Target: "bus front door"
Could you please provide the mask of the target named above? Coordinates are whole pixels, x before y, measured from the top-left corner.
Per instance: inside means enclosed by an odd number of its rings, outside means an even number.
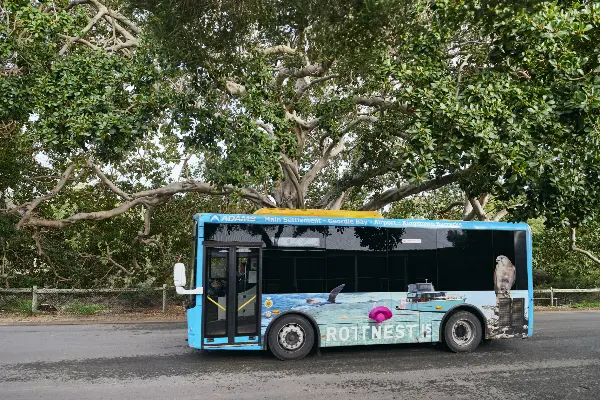
[[[204,349],[212,348],[238,346],[259,345],[260,331],[260,279],[261,251],[260,247],[224,245],[205,246],[205,297],[203,315]]]

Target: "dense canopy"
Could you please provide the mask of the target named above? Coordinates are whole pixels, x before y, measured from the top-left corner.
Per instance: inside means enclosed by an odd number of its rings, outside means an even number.
[[[524,220],[541,217],[550,229],[571,229],[569,246],[593,260],[597,257],[576,245],[575,229],[594,225],[600,209],[600,3],[543,1],[330,1],[325,8],[321,1],[279,0],[226,1],[64,0],[45,1],[9,0],[0,5],[0,203],[0,234],[4,248],[34,237],[33,253],[54,264],[40,238],[69,236],[75,255],[114,266],[124,274],[144,270],[138,260],[169,262],[181,254],[164,234],[186,225],[164,214],[186,203],[178,219],[189,218],[193,211],[253,210],[259,207],[382,209],[412,209],[444,192],[445,204],[430,217]],[[89,238],[92,248],[83,249],[82,237]],[[164,218],[172,220],[171,226],[154,224]]]

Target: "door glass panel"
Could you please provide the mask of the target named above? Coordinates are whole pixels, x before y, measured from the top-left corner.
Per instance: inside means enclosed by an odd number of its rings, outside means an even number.
[[[206,259],[207,265],[207,274],[205,318],[206,337],[219,337],[227,335],[227,298],[228,278],[227,269],[229,257],[229,248],[225,247],[216,247],[212,248],[207,248],[207,255]]]
[[[255,248],[251,248],[237,247],[236,253],[236,335],[251,336],[257,335],[258,331],[258,303],[257,298],[258,290],[259,268],[259,249]]]

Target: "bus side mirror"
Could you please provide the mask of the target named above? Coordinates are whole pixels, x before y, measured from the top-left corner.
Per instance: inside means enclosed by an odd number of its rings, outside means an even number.
[[[182,263],[176,263],[174,266],[174,285],[176,288],[179,287],[185,287],[186,283],[186,278],[185,265]]]

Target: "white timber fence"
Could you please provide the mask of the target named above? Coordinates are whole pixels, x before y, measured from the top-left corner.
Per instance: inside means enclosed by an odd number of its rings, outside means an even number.
[[[158,312],[167,313],[170,306],[182,304],[182,298],[176,295],[173,287],[165,284],[161,287],[139,288],[105,288],[83,289],[54,289],[33,287],[29,288],[0,289],[0,313],[52,313],[75,314],[94,314],[132,312]]]
[[[545,301],[547,300],[550,306],[569,305],[569,304],[585,302],[600,302],[600,288],[584,289],[560,289],[552,287],[548,289],[534,289],[534,302],[541,303],[540,300]],[[537,297],[541,295],[543,297]]]

